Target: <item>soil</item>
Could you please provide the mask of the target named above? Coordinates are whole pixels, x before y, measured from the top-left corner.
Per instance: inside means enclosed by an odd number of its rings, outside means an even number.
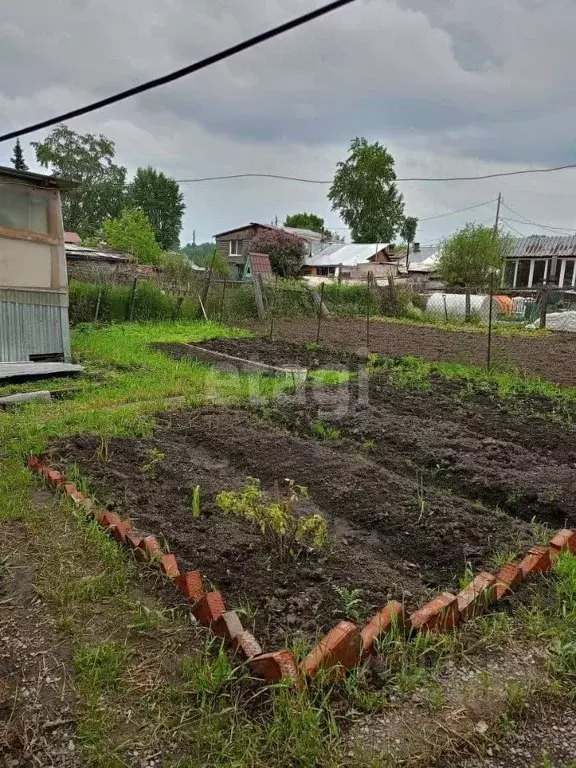
[[[479,332],[449,331],[426,327],[388,323],[381,321],[372,321],[370,328],[370,351],[390,356],[417,356],[433,362],[456,362],[467,364],[486,365],[487,335]],[[507,337],[499,335],[493,335],[492,358],[495,365],[503,369],[512,369],[544,378],[568,386],[576,386],[576,333],[552,332],[548,335],[539,337]],[[322,320],[321,331],[321,343],[337,345],[339,350],[363,353],[366,345],[366,321],[361,319],[344,319],[331,318]],[[310,343],[316,341],[317,323],[315,319],[304,318],[297,320],[278,320],[275,332],[277,338]],[[253,324],[252,330],[263,330],[261,325]]]
[[[518,488],[524,489],[531,472],[522,475],[521,464],[530,451],[509,441],[500,445],[501,427],[495,414],[491,419],[497,438],[484,439],[491,426],[471,444],[469,462],[456,466],[469,483],[457,481],[458,488],[450,488],[451,476],[448,472],[437,485],[426,480],[422,504],[417,473],[408,465],[414,452],[425,451],[463,461],[463,449],[475,434],[468,424],[473,405],[458,409],[449,391],[441,399],[430,393],[406,393],[399,409],[395,390],[373,391],[378,399],[371,410],[363,410],[353,387],[320,391],[320,413],[327,397],[332,410],[338,399],[338,423],[344,426],[346,409],[351,409],[351,424],[357,419],[360,430],[368,430],[374,417],[374,437],[378,450],[368,452],[352,441],[319,440],[304,434],[288,434],[286,427],[295,428],[299,408],[307,420],[313,412],[311,403],[287,403],[256,415],[246,410],[217,408],[191,409],[161,416],[153,439],[118,438],[109,441],[107,464],[98,460],[99,439],[82,435],[61,442],[53,448],[62,469],[76,463],[99,499],[122,514],[131,516],[142,531],[164,536],[184,568],[199,568],[213,586],[222,590],[230,608],[240,609],[246,627],[253,618],[257,637],[270,649],[286,642],[286,638],[310,641],[347,615],[343,600],[335,588],[361,589],[361,601],[349,618],[364,619],[391,598],[404,599],[410,607],[423,602],[433,589],[454,589],[467,564],[474,568],[486,567],[493,552],[524,550],[535,537],[521,502],[505,510],[478,504],[475,486],[481,487],[486,471],[498,489],[498,465],[505,486],[508,459],[518,450],[521,459],[512,461]],[[237,518],[225,515],[215,504],[215,496],[222,490],[242,488],[248,476],[259,477],[266,492],[288,477],[309,489],[309,500],[301,504],[302,511],[323,513],[329,523],[329,545],[319,552],[304,553],[297,561],[281,561],[252,526]],[[198,521],[192,518],[191,491],[198,484],[201,490],[202,516]],[[568,504],[563,487],[561,499],[547,516],[556,520],[561,505]],[[487,406],[472,417],[484,424]],[[141,471],[154,455],[158,458],[152,470]]]
[[[183,344],[165,343],[156,343],[151,346],[179,359],[194,358],[203,359],[199,350],[204,349],[277,367],[318,369],[323,368],[336,369],[340,368],[355,369],[364,361],[356,354],[345,351],[337,351],[331,348],[314,345],[307,346],[300,343],[286,341],[280,342],[259,337],[243,339],[214,339],[196,343]]]

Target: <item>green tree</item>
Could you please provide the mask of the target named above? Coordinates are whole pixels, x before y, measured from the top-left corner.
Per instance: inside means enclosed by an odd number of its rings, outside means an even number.
[[[183,196],[176,181],[151,167],[146,168],[139,168],[133,181],[129,184],[127,192],[128,204],[130,208],[140,208],[146,213],[155,233],[156,239],[160,246],[166,250],[178,248],[183,216],[186,208],[183,200]]]
[[[325,223],[324,219],[321,217],[311,213],[296,213],[298,214],[288,215],[284,223],[284,226],[294,228],[307,229],[322,234],[326,234]]]
[[[360,243],[391,242],[403,221],[404,203],[402,194],[397,190],[393,156],[378,142],[370,144],[365,138],[355,138],[351,143],[348,158],[343,162],[339,162],[328,196],[332,203],[332,209],[338,212],[350,229],[353,241]]]
[[[448,286],[464,288],[468,291],[481,291],[487,289],[494,275],[494,271],[503,269],[506,257],[512,250],[514,243],[514,237],[495,231],[491,228],[470,223],[444,241],[441,246],[437,269],[444,283]]]
[[[416,235],[418,223],[418,218],[409,216],[409,217],[404,218],[400,231],[400,235],[407,247],[406,252],[406,268],[408,268],[409,263],[410,245],[414,242]]]
[[[33,142],[37,160],[42,167],[49,168],[52,173],[64,179],[78,182],[78,188],[68,191],[62,201],[62,209],[64,225],[67,230],[78,232],[82,238],[96,235],[100,230],[104,219],[118,217],[123,209],[125,194],[126,168],[117,165],[113,162],[115,154],[115,143],[102,135],[87,134],[81,135],[71,130],[65,125],[58,125],[43,142]]]
[[[140,209],[125,209],[119,218],[104,220],[103,226],[105,241],[110,248],[133,255],[140,263],[157,265],[161,263],[162,250],[155,237],[153,228],[144,211]]]
[[[29,170],[28,166],[25,161],[23,152],[19,138],[18,138],[15,143],[13,151],[15,153],[11,159],[12,164],[16,170],[25,171]]]
[[[275,273],[283,277],[297,277],[301,271],[304,262],[305,244],[301,238],[280,230],[262,230],[250,241],[249,252],[266,254],[269,256],[272,268]]]

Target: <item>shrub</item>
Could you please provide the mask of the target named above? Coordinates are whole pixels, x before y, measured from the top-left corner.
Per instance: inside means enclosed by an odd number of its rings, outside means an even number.
[[[262,230],[252,240],[249,247],[251,253],[268,254],[274,272],[283,277],[296,277],[301,271],[304,262],[305,250],[305,244],[301,238],[281,230]]]
[[[264,537],[282,559],[297,558],[305,546],[320,548],[325,544],[327,533],[327,526],[325,518],[318,514],[308,515],[297,515],[294,508],[298,499],[307,497],[307,489],[295,484],[293,480],[287,480],[287,494],[283,499],[276,487],[276,501],[269,502],[261,488],[259,479],[250,477],[241,492],[223,491],[216,498],[216,503],[224,513],[244,518],[257,526]]]

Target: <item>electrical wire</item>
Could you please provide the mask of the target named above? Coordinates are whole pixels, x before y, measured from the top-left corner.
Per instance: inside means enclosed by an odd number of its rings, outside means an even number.
[[[516,219],[508,219],[517,223],[523,223],[542,228],[550,230],[569,232],[574,233],[576,230],[568,228],[560,227],[555,227],[550,225],[546,225],[538,223],[529,219],[515,210],[505,203],[503,201],[502,205],[514,215],[519,217],[523,221],[519,221]]]
[[[0,136],[0,142],[10,140],[94,111],[174,81],[215,64],[314,20],[351,3],[357,0],[336,0],[316,10],[312,11],[265,32],[253,37],[193,64],[103,99],[48,119]]]
[[[506,218],[501,218],[501,220],[505,225],[509,229],[516,234],[523,238],[527,236],[514,227],[509,223],[510,220]]]
[[[421,222],[428,221],[463,212],[484,206],[485,205],[493,203],[497,201],[496,197],[495,199],[489,200],[473,205],[460,209],[455,210],[432,216],[418,219],[420,223]]]

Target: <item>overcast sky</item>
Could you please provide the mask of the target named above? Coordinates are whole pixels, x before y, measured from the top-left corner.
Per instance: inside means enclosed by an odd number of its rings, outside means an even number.
[[[352,5],[196,75],[69,123],[75,131],[102,133],[116,141],[117,159],[133,173],[137,167],[151,164],[178,179],[249,172],[282,174],[331,180],[336,162],[345,157],[351,137],[362,136],[382,142],[395,156],[398,176],[468,175],[576,162],[576,70],[575,64],[576,4],[573,0],[358,0]],[[322,4],[323,0],[119,0],[3,0],[0,29],[0,128],[10,130],[161,75]],[[194,228],[199,241],[249,221],[268,222],[305,209],[323,215],[329,227],[343,226],[326,199],[327,186],[255,179],[183,185],[187,206],[182,242],[191,240]],[[501,190],[507,204],[524,217],[552,226],[576,228],[576,170],[477,182],[433,183],[402,182],[408,213],[423,218],[495,198]],[[433,242],[469,220],[493,221],[495,203],[465,213],[422,222],[418,237],[422,243]],[[22,141],[29,165],[35,168],[29,141],[43,137],[41,132]],[[510,225],[524,234],[547,231],[510,220]],[[8,164],[12,145],[0,144],[0,164]],[[505,218],[520,218],[505,208]]]

